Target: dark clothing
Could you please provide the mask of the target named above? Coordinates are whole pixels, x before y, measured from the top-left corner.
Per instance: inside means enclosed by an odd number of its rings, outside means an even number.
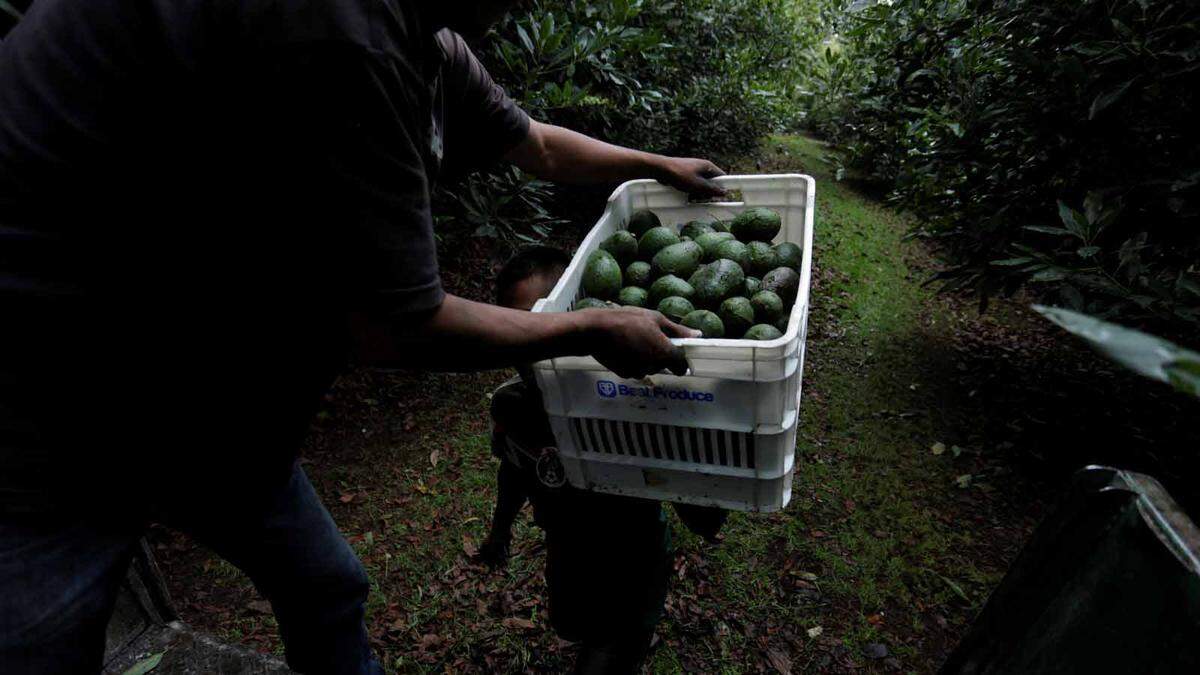
[[[370,654],[363,617],[368,585],[366,573],[320,501],[302,470],[295,467],[286,483],[263,497],[259,511],[232,507],[219,495],[166,516],[169,523],[189,534],[247,573],[274,610],[290,668],[302,673],[383,673]],[[132,522],[38,515],[0,520],[0,588],[4,589],[4,611],[0,613],[0,671],[6,675],[99,672],[104,648],[105,629],[121,581],[142,527]]]
[[[559,637],[595,647],[621,643],[647,646],[654,627],[659,621],[668,588],[670,535],[660,502],[579,490],[565,484],[557,488],[547,487],[537,476],[536,452],[556,444],[536,389],[514,379],[497,390],[492,398],[493,450],[510,469],[501,468],[500,502],[513,503],[519,498],[512,493],[522,491],[533,505],[535,523],[546,532],[546,574],[551,622]]]
[[[263,483],[283,483],[318,400],[344,362],[346,315],[353,310],[393,315],[434,309],[442,300],[430,211],[430,190],[444,162],[458,171],[496,158],[527,136],[529,119],[490,79],[458,36],[437,29],[411,0],[268,0],[252,3],[223,0],[39,0],[0,44],[0,316],[0,511],[45,511],[73,501],[91,510],[123,500],[199,499],[214,488],[250,500]]]

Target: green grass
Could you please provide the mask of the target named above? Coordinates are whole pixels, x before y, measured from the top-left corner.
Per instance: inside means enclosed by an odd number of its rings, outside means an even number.
[[[803,171],[817,178],[814,278],[792,503],[783,514],[732,514],[721,545],[708,545],[676,525],[677,570],[650,672],[746,672],[769,666],[768,653],[791,661],[795,673],[844,669],[848,661],[880,671],[883,665],[861,658],[864,644],[882,642],[907,671],[933,671],[1002,572],[1005,561],[982,531],[965,496],[986,498],[982,491],[955,487],[955,458],[930,453],[932,443],[953,441],[963,415],[938,384],[948,363],[944,346],[953,328],[952,307],[921,286],[931,264],[920,244],[906,239],[910,221],[830,176],[820,143],[800,137],[774,137],[765,142],[757,167],[732,167],[747,172]],[[495,462],[487,446],[485,391],[496,377],[442,381],[445,404],[424,409],[410,434],[397,441],[370,444],[359,457],[320,457],[311,474],[373,579],[367,618],[376,647],[388,666],[400,672],[566,670],[572,660],[571,648],[559,643],[547,625],[543,596],[541,534],[526,516],[518,526],[510,568],[492,574],[467,564],[463,550],[482,541],[493,503]],[[213,584],[246,586],[220,567],[209,576]],[[255,631],[240,620],[226,636]]]

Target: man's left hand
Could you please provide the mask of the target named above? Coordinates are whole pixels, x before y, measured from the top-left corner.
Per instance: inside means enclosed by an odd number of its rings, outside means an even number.
[[[697,197],[719,197],[726,194],[726,190],[711,179],[726,173],[710,161],[696,158],[685,158],[663,157],[660,167],[660,175],[655,177],[662,183]]]

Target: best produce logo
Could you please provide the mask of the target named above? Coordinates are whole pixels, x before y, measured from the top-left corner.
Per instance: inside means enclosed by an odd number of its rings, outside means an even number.
[[[604,398],[629,397],[681,401],[692,401],[704,403],[714,403],[714,396],[711,392],[695,391],[684,388],[671,388],[643,386],[630,386],[605,380],[597,381],[597,393]]]

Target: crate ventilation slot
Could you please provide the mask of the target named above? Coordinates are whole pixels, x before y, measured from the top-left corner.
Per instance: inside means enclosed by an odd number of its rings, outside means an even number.
[[[586,418],[572,418],[571,422],[579,450],[603,454],[622,455],[741,468],[755,469],[754,435],[750,433],[688,427]]]

